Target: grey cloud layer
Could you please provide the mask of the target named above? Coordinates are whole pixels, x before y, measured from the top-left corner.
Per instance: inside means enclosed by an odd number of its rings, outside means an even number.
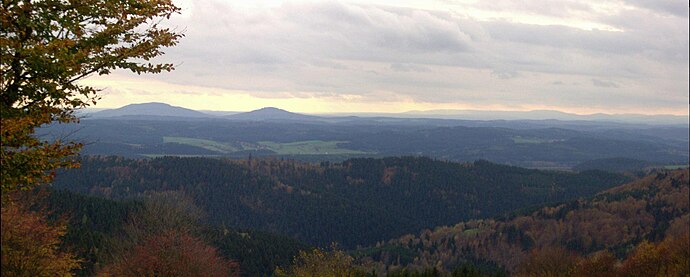
[[[688,29],[687,6],[680,10],[675,1],[631,1],[625,3],[641,9],[626,8],[612,14],[597,13],[591,5],[578,1],[549,1],[550,5],[537,5],[535,1],[525,1],[521,8],[537,14],[568,17],[586,14],[588,18],[623,31],[584,30],[571,27],[521,24],[503,20],[481,21],[459,13],[337,3],[287,4],[271,9],[243,12],[219,1],[195,1],[189,17],[174,22],[188,30],[180,46],[169,50],[168,58],[182,64],[176,72],[162,77],[166,81],[253,91],[260,97],[281,97],[288,95],[314,97],[344,94],[360,95],[365,101],[407,99],[420,101],[489,104],[505,101],[507,105],[534,104],[576,106],[600,106],[625,104],[631,107],[650,107],[682,108],[687,106],[688,76]],[[491,1],[492,4],[478,4],[474,8],[511,10],[516,4]]]

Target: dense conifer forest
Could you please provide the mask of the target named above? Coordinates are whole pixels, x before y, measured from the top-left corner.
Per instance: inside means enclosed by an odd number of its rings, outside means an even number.
[[[204,211],[210,223],[238,228],[249,228],[285,234],[310,244],[324,247],[335,241],[345,247],[365,246],[400,235],[440,225],[452,224],[464,220],[502,215],[519,208],[589,196],[629,180],[626,176],[598,171],[576,173],[540,171],[500,165],[482,161],[470,163],[455,163],[422,158],[353,159],[340,163],[313,164],[272,159],[249,159],[240,161],[204,158],[184,158],[170,157],[140,160],[127,159],[119,157],[91,157],[83,159],[81,168],[61,173],[54,183],[54,188],[114,199],[131,199],[155,192],[176,191],[192,198],[194,203]]]

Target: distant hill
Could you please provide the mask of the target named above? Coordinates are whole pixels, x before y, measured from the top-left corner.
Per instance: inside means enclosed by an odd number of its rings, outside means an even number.
[[[212,116],[193,110],[170,105],[165,103],[152,102],[150,103],[130,104],[116,109],[112,109],[91,113],[89,117],[96,118],[121,117],[135,116],[172,117],[203,118]]]
[[[364,123],[368,122],[383,123],[411,123],[403,120],[413,119],[434,125],[447,125],[459,120],[464,121],[498,121],[496,122],[484,122],[483,125],[501,125],[501,121],[507,121],[511,126],[517,124],[516,120],[524,121],[519,124],[536,125],[586,125],[609,124],[605,126],[613,124],[679,125],[689,126],[689,116],[666,115],[608,114],[601,113],[586,115],[581,115],[552,110],[514,111],[458,110],[440,110],[412,111],[401,113],[346,113],[326,114],[322,116],[300,114],[273,107],[266,107],[248,112],[220,111],[198,111],[169,105],[165,103],[152,102],[150,103],[132,104],[116,109],[101,110],[92,108],[78,111],[79,114],[95,118],[135,116],[184,117],[190,118],[221,117],[234,120],[249,121],[304,121],[337,123],[348,122]]]
[[[261,121],[320,121],[320,117],[301,114],[291,112],[281,109],[273,107],[266,107],[260,109],[242,113],[226,116],[226,118],[234,120]]]

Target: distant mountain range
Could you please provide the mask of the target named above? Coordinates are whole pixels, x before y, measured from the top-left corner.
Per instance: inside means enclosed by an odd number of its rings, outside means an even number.
[[[630,114],[608,114],[600,113],[584,115],[574,114],[551,110],[515,111],[492,111],[470,110],[431,110],[429,111],[410,111],[401,114],[406,116],[415,117],[442,118],[451,119],[476,120],[543,120],[547,119],[564,120],[573,121],[571,120],[601,121],[631,123],[660,124],[688,124],[688,116],[666,115],[662,114],[656,115]]]
[[[200,111],[174,106],[168,104],[152,102],[153,103],[130,104],[120,108],[97,111],[83,111],[79,113],[88,117],[97,118],[128,117],[139,117],[144,116],[148,117],[205,118],[222,118],[234,120],[253,121],[314,121],[337,122],[368,119],[387,120],[418,118],[454,120],[550,120],[573,121],[589,121],[640,124],[667,125],[688,125],[688,116],[664,115],[618,114],[599,114],[581,115],[549,110],[521,111],[491,111],[469,110],[446,110],[412,111],[401,113],[348,113],[313,115],[300,114],[272,107],[267,107],[248,112]]]

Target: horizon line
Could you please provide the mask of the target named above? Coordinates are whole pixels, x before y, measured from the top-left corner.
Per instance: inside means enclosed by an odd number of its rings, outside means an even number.
[[[462,115],[460,114],[444,114],[442,113],[463,112],[514,112],[518,113],[541,112],[556,112],[568,115],[585,116],[607,115],[610,116],[661,116],[690,117],[690,113],[686,114],[658,113],[659,114],[641,113],[608,113],[604,112],[586,113],[579,113],[555,109],[527,109],[523,110],[515,109],[438,109],[416,110],[410,110],[399,112],[371,111],[319,112],[308,112],[292,111],[288,109],[275,106],[267,106],[246,110],[223,110],[197,109],[174,105],[169,103],[153,101],[153,102],[132,103],[118,107],[108,107],[104,108],[98,107],[85,107],[84,110],[112,110],[122,108],[130,105],[153,104],[164,104],[169,106],[187,109],[197,111],[218,112],[239,113],[250,112],[266,108],[274,108],[294,113],[299,113],[309,115],[332,115],[363,114],[379,114],[383,115],[387,114],[394,115],[417,115],[421,116],[425,115],[440,116],[444,115],[453,116]],[[433,114],[433,112],[439,112],[439,114]],[[426,114],[417,114],[419,113],[428,113]]]

